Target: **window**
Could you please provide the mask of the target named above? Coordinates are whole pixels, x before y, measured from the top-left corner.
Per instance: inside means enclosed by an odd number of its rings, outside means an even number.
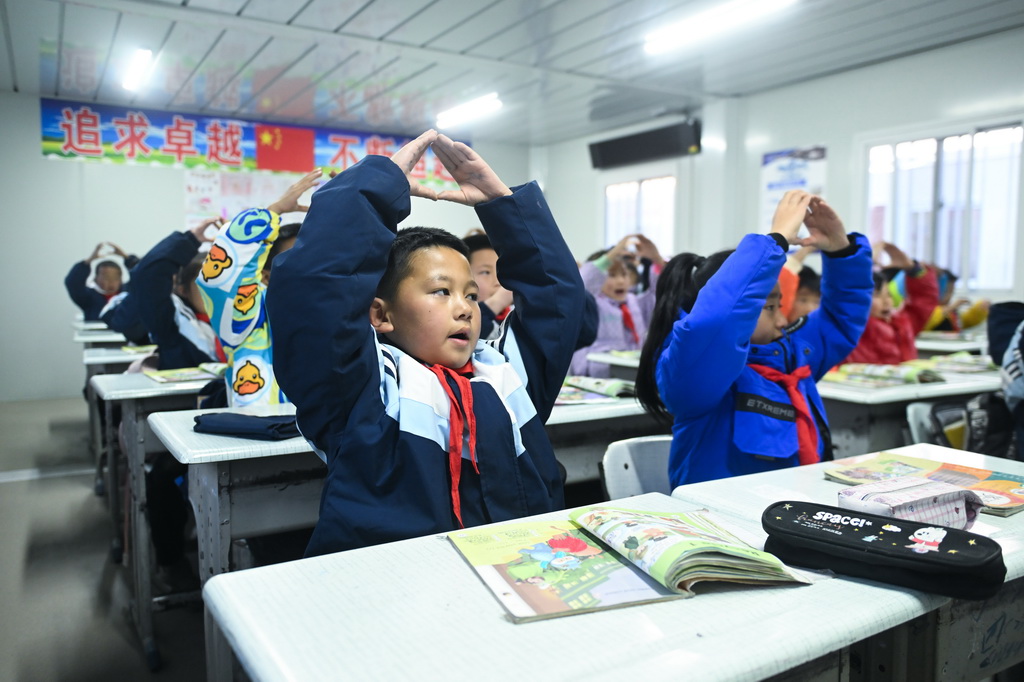
[[[674,253],[674,238],[676,179],[673,175],[637,181],[626,182],[607,185],[605,189],[605,242],[608,247],[614,245],[627,235],[637,233],[643,234],[656,244],[662,254]]]
[[[1022,148],[1024,129],[1018,125],[942,137],[928,138],[871,147],[869,151],[868,192],[868,235],[872,243],[883,240],[893,242],[912,257],[946,268],[958,275],[969,289],[1013,289]]]

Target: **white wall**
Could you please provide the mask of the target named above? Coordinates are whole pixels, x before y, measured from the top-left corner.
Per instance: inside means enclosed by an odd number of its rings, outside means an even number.
[[[80,345],[72,343],[71,321],[77,309],[64,291],[63,278],[74,262],[86,258],[99,241],[111,241],[140,256],[171,231],[183,229],[185,220],[184,171],[158,166],[135,166],[45,159],[41,153],[39,102],[36,97],[0,92],[0,150],[0,204],[3,208],[4,264],[0,273],[0,401],[59,397],[79,395],[85,379]],[[448,203],[440,205],[414,198],[412,214],[404,224],[442,226],[459,235],[478,224],[473,209]],[[525,147],[480,144],[474,146],[510,185],[527,181],[529,155]]]
[[[760,160],[765,152],[820,144],[827,147],[827,197],[852,230],[862,224],[866,148],[871,141],[899,132],[940,131],[968,123],[1020,121],[1024,112],[1024,30],[1015,30],[933,51],[744,98],[723,100],[707,105],[698,114],[703,123],[702,154],[674,161],[681,175],[681,200],[690,201],[677,212],[676,250],[703,253],[734,245],[745,233],[758,229],[760,203]],[[597,139],[606,139],[669,124],[671,119],[659,119],[644,126],[618,130],[595,138],[581,138],[532,150],[534,171],[542,173],[544,185],[559,224],[576,254],[585,254],[600,246],[604,218],[600,195],[606,183],[617,181],[611,173],[592,170],[587,145]],[[1024,213],[1018,227],[1018,280],[1015,292],[1001,296],[1024,299]],[[634,179],[650,177],[650,164],[628,168]]]

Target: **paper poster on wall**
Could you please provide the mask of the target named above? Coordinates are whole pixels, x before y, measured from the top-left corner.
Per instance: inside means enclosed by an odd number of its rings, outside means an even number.
[[[791,189],[800,189],[816,195],[824,195],[825,189],[826,159],[826,150],[824,145],[804,148],[796,148],[774,152],[763,155],[761,174],[761,226],[766,231],[770,230],[775,209],[784,194]],[[806,237],[806,228],[802,228],[801,235]]]
[[[186,223],[185,228],[189,229],[212,217],[219,217],[227,222],[244,210],[265,207],[272,203],[300,178],[303,174],[265,173],[238,173],[191,169],[187,169],[185,173]],[[301,222],[304,217],[302,212],[284,214],[282,223]],[[308,206],[313,189],[300,198],[299,203]]]

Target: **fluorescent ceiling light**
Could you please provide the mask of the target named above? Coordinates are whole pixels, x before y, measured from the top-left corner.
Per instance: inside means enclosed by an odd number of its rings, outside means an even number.
[[[645,51],[649,54],[662,54],[731,30],[794,4],[797,0],[733,0],[660,29],[645,36]]]
[[[486,116],[499,110],[503,105],[495,91],[489,94],[475,99],[437,114],[436,127],[440,129],[450,128],[457,125]]]
[[[122,85],[127,90],[136,92],[149,75],[152,58],[152,51],[147,49],[137,49],[132,57],[127,69]]]

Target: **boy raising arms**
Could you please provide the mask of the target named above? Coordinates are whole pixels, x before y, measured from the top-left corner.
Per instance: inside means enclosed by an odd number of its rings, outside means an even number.
[[[298,427],[329,465],[318,520],[306,555],[315,555],[509,519],[561,508],[564,503],[559,469],[544,427],[584,324],[585,290],[573,259],[535,182],[510,190],[472,149],[430,130],[400,149],[391,159],[370,155],[317,190],[295,247],[279,258],[267,300],[275,335],[277,376],[283,390],[297,406]],[[515,295],[515,306],[501,338],[481,344],[478,293],[462,240],[441,230],[413,228],[396,233],[398,223],[409,214],[411,195],[472,205],[501,260],[502,280]],[[457,182],[460,190],[436,194],[407,177],[429,145]]]

